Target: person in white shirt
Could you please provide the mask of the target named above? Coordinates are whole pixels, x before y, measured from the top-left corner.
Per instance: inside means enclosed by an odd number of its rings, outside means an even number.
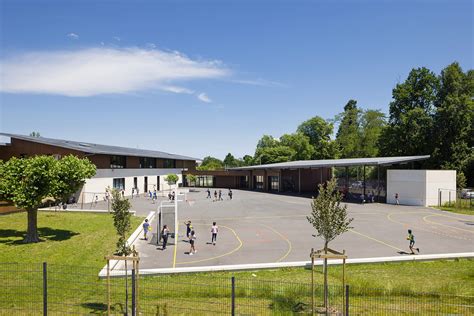
[[[211,241],[214,246],[216,243],[217,236],[218,230],[218,225],[217,227],[216,222],[213,222],[213,224],[211,228],[212,238],[211,236]]]

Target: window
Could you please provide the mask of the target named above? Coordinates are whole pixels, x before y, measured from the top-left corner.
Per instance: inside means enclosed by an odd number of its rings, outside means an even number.
[[[125,178],[114,178],[113,181],[113,188],[116,189],[121,190],[125,190]]]
[[[264,188],[264,177],[260,175],[256,175],[258,176],[254,176],[254,188],[258,190],[263,190]]]
[[[176,160],[170,159],[164,159],[163,167],[166,168],[176,168]]]
[[[279,189],[279,177],[277,176],[270,176],[268,177],[269,183],[269,190],[274,191],[278,191]]]
[[[145,157],[141,157],[140,156],[139,161],[140,168],[156,168],[156,160],[155,158]]]
[[[126,168],[126,157],[124,156],[119,156],[113,155],[115,156],[110,156],[110,167],[111,169],[120,168]]]

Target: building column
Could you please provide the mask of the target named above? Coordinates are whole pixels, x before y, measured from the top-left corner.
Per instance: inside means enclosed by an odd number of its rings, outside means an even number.
[[[301,193],[301,170],[299,167],[298,172],[298,192]]]
[[[366,167],[364,164],[363,169],[363,192],[365,198],[366,195]]]
[[[278,192],[281,192],[281,187],[282,181],[281,179],[282,171],[280,168],[279,173],[279,183]]]

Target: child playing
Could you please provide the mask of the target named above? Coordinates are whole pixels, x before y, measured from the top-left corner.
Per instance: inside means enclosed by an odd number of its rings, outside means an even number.
[[[409,249],[411,250],[411,254],[415,254],[414,250],[412,249],[416,249],[419,254],[419,248],[414,248],[415,242],[415,238],[413,234],[412,235],[412,230],[409,229],[408,232],[407,240],[409,240]]]
[[[145,240],[147,240],[147,234],[150,229],[150,224],[148,223],[148,219],[145,219],[145,222],[143,223],[144,239]]]

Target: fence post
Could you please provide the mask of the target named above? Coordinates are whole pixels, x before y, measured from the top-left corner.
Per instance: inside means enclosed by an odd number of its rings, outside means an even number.
[[[132,316],[135,316],[136,314],[136,280],[135,269],[132,269]]]
[[[345,288],[345,316],[349,316],[349,285],[346,285]]]
[[[43,262],[43,315],[46,316],[47,316],[47,309],[48,311],[47,304],[47,264],[46,262]]]
[[[441,200],[442,198],[441,193],[441,189],[438,189],[438,206],[441,207]]]
[[[234,316],[235,316],[235,278],[236,277],[232,276],[231,281],[231,315]]]

